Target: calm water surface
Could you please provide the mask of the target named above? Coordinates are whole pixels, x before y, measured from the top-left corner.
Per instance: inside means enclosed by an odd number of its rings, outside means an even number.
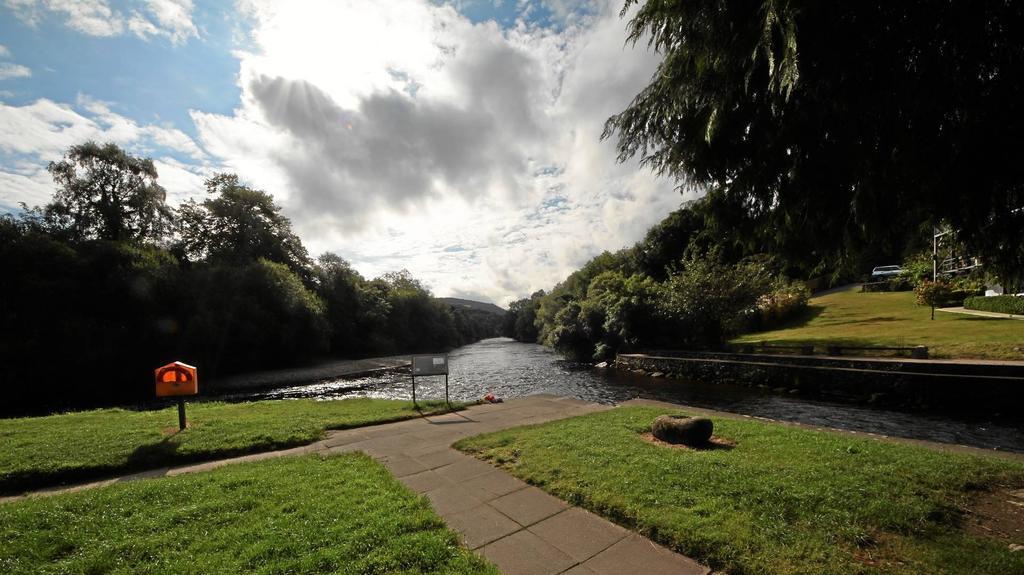
[[[549,349],[539,345],[518,343],[506,337],[486,340],[454,350],[450,355],[449,391],[452,400],[478,400],[489,392],[506,399],[537,393],[547,393],[609,404],[636,398],[647,398],[767,418],[857,431],[1014,451],[1024,452],[1024,421],[962,419],[946,415],[899,412],[777,394],[754,388],[720,384],[703,384],[684,380],[656,379],[568,362]],[[329,380],[318,383],[227,395],[224,399],[280,399],[299,398],[336,399],[359,397],[411,399],[411,386],[409,373],[391,372],[367,377]],[[444,399],[444,377],[417,378],[417,399]]]

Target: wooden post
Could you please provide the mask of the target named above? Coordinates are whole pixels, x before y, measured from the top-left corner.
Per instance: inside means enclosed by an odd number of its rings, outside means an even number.
[[[179,430],[186,430],[186,418],[184,398],[179,396],[178,401],[178,408]]]

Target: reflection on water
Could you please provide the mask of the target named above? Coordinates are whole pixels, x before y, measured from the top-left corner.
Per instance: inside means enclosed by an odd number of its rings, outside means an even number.
[[[506,338],[495,338],[460,348],[450,354],[449,388],[452,400],[478,400],[489,392],[506,399],[541,392],[604,403],[614,403],[640,397],[787,421],[896,436],[1024,452],[1024,422],[986,421],[951,418],[946,415],[907,413],[808,399],[735,385],[707,384],[675,379],[657,379],[609,370],[599,370],[565,361],[549,349],[539,345],[518,343]],[[300,398],[334,399],[356,397],[411,399],[411,381],[408,373],[389,372],[360,378],[330,380],[308,385],[294,386],[227,396],[223,399],[277,399]],[[444,399],[444,377],[417,378],[417,399]]]

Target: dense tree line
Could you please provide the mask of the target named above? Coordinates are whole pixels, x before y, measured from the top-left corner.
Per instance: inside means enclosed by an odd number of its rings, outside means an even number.
[[[946,0],[826,3],[803,0],[736,2],[708,0],[626,0],[622,15],[629,14],[629,42],[644,41],[664,57],[650,81],[625,110],[606,121],[604,137],[615,140],[621,161],[632,158],[704,195],[700,201],[670,215],[633,249],[599,255],[550,291],[513,303],[504,332],[524,341],[540,341],[580,358],[605,357],[616,350],[643,346],[714,347],[737,331],[779,320],[802,306],[807,294],[786,277],[826,284],[856,278],[873,265],[901,261],[930,247],[932,226],[953,228],[968,253],[982,257],[987,274],[1008,287],[1024,282],[1024,243],[1017,237],[1024,226],[1024,170],[1016,157],[1022,120],[1024,47],[1017,39],[1024,30],[1024,4],[1009,2],[969,3]]]
[[[1024,3],[941,0],[834,2],[803,0],[724,2],[713,0],[626,0],[623,14],[630,13],[629,40],[646,42],[664,57],[649,83],[622,112],[607,120],[605,136],[615,140],[622,160],[635,156],[658,172],[678,178],[683,185],[707,192],[709,210],[733,229],[743,229],[742,241],[766,243],[769,252],[818,266],[821,271],[848,269],[874,254],[895,261],[928,235],[933,225],[947,224],[960,231],[959,238],[1006,284],[1024,280],[1024,165],[1019,160],[1019,135],[1024,128],[1024,45]]]
[[[404,270],[367,280],[335,253],[312,259],[269,194],[243,185],[236,175],[220,174],[208,180],[206,199],[186,202],[176,210],[167,205],[152,162],[129,155],[115,145],[88,143],[72,147],[64,159],[49,166],[58,187],[50,204],[0,218],[0,381],[7,409],[146,399],[152,395],[152,369],[176,359],[200,366],[201,381],[208,382],[223,374],[293,365],[316,358],[442,350],[497,334],[501,317],[453,307],[433,298],[426,287]]]
[[[808,292],[802,281],[788,280],[787,270],[800,268],[799,262],[786,264],[751,247],[717,227],[705,199],[676,210],[646,233],[646,237],[631,248],[599,254],[548,292],[541,291],[511,304],[503,326],[503,333],[520,341],[544,343],[578,360],[607,359],[619,351],[658,348],[716,348],[732,335],[745,331],[765,328],[794,316],[806,307]]]

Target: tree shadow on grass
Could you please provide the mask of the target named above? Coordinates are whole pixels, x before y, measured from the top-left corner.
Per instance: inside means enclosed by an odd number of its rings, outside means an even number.
[[[176,456],[181,443],[176,440],[177,434],[165,437],[157,443],[146,444],[136,447],[127,459],[126,465],[130,468],[138,469],[162,465],[166,465],[178,459]]]
[[[760,329],[754,332],[748,332],[746,335],[754,334],[767,331],[774,331],[802,327],[818,317],[825,311],[826,306],[810,304],[805,309],[793,316],[775,325],[770,325],[764,329]]]

